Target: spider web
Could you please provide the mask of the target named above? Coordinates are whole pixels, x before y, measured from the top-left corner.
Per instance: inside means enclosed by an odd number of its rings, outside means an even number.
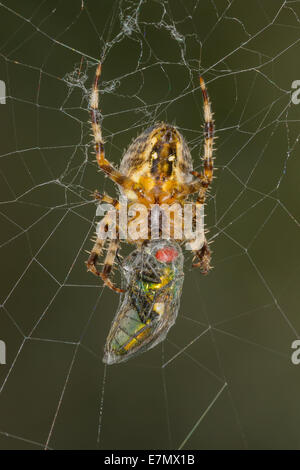
[[[6,365],[0,365],[0,448],[50,449],[81,448],[125,449],[300,448],[298,425],[299,369],[291,363],[291,343],[299,337],[298,292],[299,257],[296,249],[299,225],[296,200],[299,142],[299,108],[291,100],[291,83],[299,77],[300,1],[168,0],[113,1],[28,1],[12,0],[0,2],[1,21],[0,68],[6,87],[6,105],[0,105],[2,127],[1,152],[1,291],[0,336],[7,348]],[[196,170],[200,168],[203,143],[202,99],[198,79],[200,73],[205,78],[215,115],[217,143],[216,157],[217,175],[206,204],[206,221],[213,250],[213,269],[207,277],[192,269],[187,255],[185,280],[179,318],[163,344],[128,363],[106,368],[102,362],[103,346],[118,304],[118,296],[104,288],[84,268],[85,250],[91,250],[96,208],[90,193],[95,189],[116,196],[115,187],[96,170],[89,122],[88,99],[98,60],[103,62],[100,98],[102,124],[108,158],[117,165],[126,147],[144,128],[160,120],[176,124],[190,145]]]

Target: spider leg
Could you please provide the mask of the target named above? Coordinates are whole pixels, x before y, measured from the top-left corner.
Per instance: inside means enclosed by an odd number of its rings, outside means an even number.
[[[214,131],[214,125],[213,116],[211,108],[210,102],[205,83],[202,77],[200,77],[200,84],[203,96],[204,118],[205,122],[204,129],[204,146],[203,169],[203,173],[195,175],[202,181],[202,186],[200,189],[197,201],[203,204],[206,196],[206,192],[208,188],[212,182],[213,178],[213,153]]]
[[[205,121],[204,132],[205,139],[204,148],[204,155],[203,159],[204,163],[204,176],[209,185],[212,181],[213,175],[213,153],[214,131],[214,127],[213,114],[211,108],[210,102],[206,88],[205,83],[202,77],[200,77],[200,83],[202,91],[204,104],[204,117]]]
[[[187,196],[198,191],[198,196],[196,202],[196,207],[202,206],[205,201],[207,191],[213,179],[213,156],[214,122],[209,99],[204,80],[200,76],[200,84],[203,96],[204,108],[204,117],[205,121],[204,130],[204,135],[205,139],[204,146],[203,169],[201,173],[194,171],[191,172],[196,179],[190,183],[183,186],[183,187],[178,196]],[[197,240],[189,241],[191,248],[196,247],[192,250],[195,256],[193,260],[197,259],[198,261],[193,263],[193,267],[199,267],[204,274],[208,273],[210,267],[211,251],[205,236],[204,235]],[[198,243],[201,247],[197,247]]]
[[[211,268],[210,266],[211,252],[209,245],[205,236],[204,223],[204,216],[203,205],[197,200],[193,209],[193,230],[196,228],[195,237],[189,238],[185,241],[186,245],[186,249],[191,250],[194,254],[192,266],[200,268],[203,274],[207,274]]]
[[[200,76],[200,84],[203,96],[203,104],[205,125],[204,126],[204,146],[203,169],[201,173],[194,171],[191,172],[197,179],[188,184],[183,186],[180,196],[185,196],[199,191],[197,202],[203,204],[205,200],[207,190],[212,182],[213,178],[213,152],[214,130],[214,125],[213,116],[209,99],[204,80]]]
[[[112,269],[118,249],[120,243],[118,239],[113,239],[115,240],[111,240],[109,246],[105,260],[102,273],[100,273],[100,277],[101,277],[105,285],[109,287],[111,289],[119,293],[125,292],[124,290],[119,288],[115,286],[111,280],[110,281],[109,276],[111,273]]]
[[[200,271],[204,274],[207,274],[211,268],[210,264],[211,256],[211,251],[208,244],[208,243],[205,237],[205,240],[201,249],[194,251],[193,250],[194,256],[193,261],[196,261],[191,265],[194,267],[198,267],[202,270]]]
[[[203,173],[193,172],[191,173],[199,179],[202,183],[195,205],[204,204],[207,190],[211,183],[213,178],[213,151],[214,127],[213,116],[209,99],[204,80],[200,76],[200,84],[203,96],[205,125],[204,126],[204,134],[205,140],[204,144]],[[205,236],[204,238],[204,242],[200,250],[194,251],[195,259],[199,260],[193,263],[193,267],[200,267],[202,273],[207,274],[211,268],[210,264],[211,256],[211,251]]]
[[[98,82],[101,75],[101,64],[99,64],[97,68],[90,102],[91,114],[92,129],[95,143],[96,160],[101,170],[113,181],[119,185],[125,188],[134,190],[135,182],[125,175],[120,172],[115,168],[111,164],[105,157],[104,143],[103,141],[101,128],[99,118],[99,95]]]
[[[98,200],[100,204],[101,203],[104,202],[112,205],[118,209],[119,209],[119,201],[113,198],[106,194],[102,194],[97,190],[96,189],[93,193],[93,195],[94,199]]]
[[[87,261],[86,262],[87,270],[91,272],[97,276],[101,276],[96,267],[96,264],[99,258],[102,254],[103,250],[106,240],[106,238],[100,238],[96,232],[96,239],[92,241],[94,241],[94,245],[90,253],[90,255]],[[108,227],[111,220],[110,214],[109,213],[102,219],[101,224],[101,228],[103,228],[105,232],[106,231],[108,230]]]
[[[96,269],[96,264],[99,258],[102,254],[106,239],[102,239],[97,237],[89,257],[87,261],[86,262],[87,270],[97,276],[100,276],[100,272]]]
[[[102,273],[97,270],[96,264],[99,258],[102,254],[103,250],[106,240],[106,238],[100,238],[97,236],[92,250],[88,259],[86,263],[87,269],[89,271],[96,276],[101,278],[108,287],[117,292],[123,292],[123,290],[114,286],[114,284],[110,280],[108,276],[112,268],[113,263],[115,258],[119,243],[119,240],[111,240],[109,246]],[[106,232],[108,229],[111,218],[111,215],[112,214],[108,213],[101,222],[100,230],[102,227]],[[116,201],[118,204],[120,202]]]
[[[99,96],[98,81],[101,74],[101,64],[99,64],[96,71],[96,74],[90,101],[92,127],[94,138],[95,143],[96,159],[99,166],[112,180],[121,185],[126,177],[116,170],[105,157],[104,144],[102,137],[102,133],[98,114],[99,110],[98,108],[99,100]]]

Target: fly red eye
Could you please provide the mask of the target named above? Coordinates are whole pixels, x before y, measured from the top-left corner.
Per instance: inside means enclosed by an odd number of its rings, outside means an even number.
[[[165,247],[167,248],[163,248],[157,251],[155,256],[158,261],[162,262],[169,263],[176,259],[178,255],[178,251],[174,248],[173,248]]]

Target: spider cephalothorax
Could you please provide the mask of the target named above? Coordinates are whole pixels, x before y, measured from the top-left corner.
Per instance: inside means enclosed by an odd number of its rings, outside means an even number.
[[[149,202],[158,204],[164,202],[180,191],[184,185],[192,180],[192,160],[190,152],[182,136],[176,128],[163,122],[146,130],[132,143],[122,159],[120,167],[120,171],[136,183],[135,189],[139,189],[146,195]],[[137,199],[136,193],[128,192],[125,188],[124,193],[129,198]]]
[[[98,114],[98,82],[101,72],[101,65],[98,65],[91,97],[91,113],[97,163],[103,172],[113,181],[118,184],[121,193],[125,198],[129,208],[136,203],[143,204],[148,210],[155,205],[161,206],[165,205],[170,206],[175,203],[182,205],[189,199],[191,195],[197,193],[196,207],[203,206],[205,200],[206,192],[212,181],[213,175],[213,140],[214,128],[211,109],[204,81],[200,77],[200,83],[204,100],[204,115],[205,121],[204,132],[205,140],[203,162],[203,171],[199,173],[193,170],[192,158],[189,149],[182,136],[176,127],[165,123],[159,123],[149,128],[134,140],[122,158],[119,170],[113,167],[105,157],[104,146]],[[111,238],[102,273],[97,270],[96,264],[103,251],[105,240],[97,235],[93,249],[87,262],[87,268],[94,274],[101,277],[106,285],[119,292],[122,290],[116,287],[109,278],[119,246],[120,238],[119,228],[117,225],[115,238]],[[207,273],[210,268],[210,251],[205,236],[201,235],[199,239],[189,244],[194,253],[196,261],[193,265],[201,268],[203,273]],[[120,211],[120,202],[108,196],[96,193],[96,199],[112,204],[116,211]],[[126,241],[135,243],[140,246],[150,240],[144,235],[133,241],[129,236]],[[112,215],[108,213],[102,220],[101,225],[104,230],[108,230]],[[192,242],[188,238],[184,237],[179,242]],[[174,220],[171,234],[175,233]],[[127,224],[134,223],[134,217]]]

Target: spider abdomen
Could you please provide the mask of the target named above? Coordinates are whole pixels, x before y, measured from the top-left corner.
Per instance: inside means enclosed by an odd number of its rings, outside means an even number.
[[[120,171],[128,176],[132,177],[138,173],[148,174],[151,177],[158,174],[158,169],[162,169],[163,164],[167,164],[166,171],[166,176],[170,177],[175,175],[172,170],[176,170],[176,175],[181,177],[184,181],[191,180],[190,172],[193,168],[192,159],[189,149],[180,132],[173,126],[164,123],[160,123],[147,129],[134,140],[125,153],[120,164]]]

